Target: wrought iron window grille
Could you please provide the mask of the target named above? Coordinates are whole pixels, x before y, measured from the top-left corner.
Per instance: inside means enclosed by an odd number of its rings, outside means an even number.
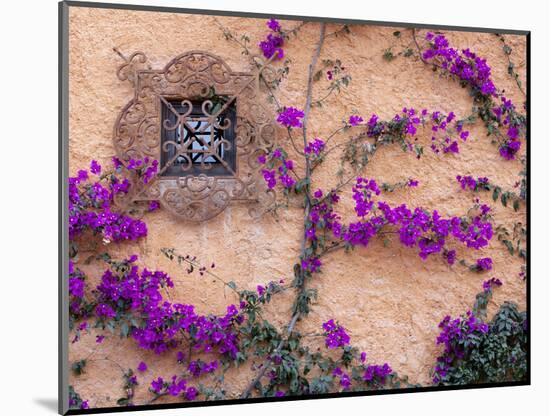
[[[261,176],[258,157],[271,151],[276,141],[274,115],[260,104],[263,99],[260,89],[260,77],[267,79],[276,72],[269,65],[271,60],[265,61],[259,56],[251,57],[251,72],[234,72],[220,57],[204,51],[190,51],[175,57],[161,69],[152,69],[144,53],[136,52],[128,57],[114,49],[124,62],[117,70],[118,79],[132,83],[135,95],[122,109],[115,123],[113,141],[118,156],[122,161],[147,158],[160,160],[160,170],[152,181],[131,187],[135,190],[121,199],[120,204],[125,210],[142,201],[159,200],[161,206],[180,218],[189,221],[204,221],[221,213],[233,200],[249,204],[249,214],[258,216],[267,211],[276,201],[273,190],[267,190]]]
[[[191,101],[180,98],[161,97],[162,125],[161,131],[162,147],[160,166],[163,167],[179,152],[171,166],[164,170],[163,175],[176,177],[181,176],[205,174],[209,176],[237,176],[235,136],[236,114],[236,106],[234,101],[225,111],[210,122],[208,117],[202,110],[203,105],[208,105],[208,101]],[[213,113],[217,112],[217,108],[227,101],[227,97],[214,97],[210,100],[214,103]]]

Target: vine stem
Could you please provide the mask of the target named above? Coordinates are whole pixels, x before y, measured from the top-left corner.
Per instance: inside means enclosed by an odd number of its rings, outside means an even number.
[[[526,97],[526,93],[521,84],[519,79],[519,75],[514,69],[515,65],[513,63],[511,59],[511,55],[512,49],[508,45],[503,35],[496,32],[496,36],[499,38],[503,45],[503,51],[508,61],[509,66],[508,67],[508,72],[515,81],[521,93]],[[506,48],[509,48],[509,52],[506,51]]]
[[[318,43],[309,66],[308,79],[306,98],[306,102],[304,110],[304,115],[302,123],[304,147],[307,146],[307,127],[311,106],[312,98],[313,76],[316,65],[320,55],[325,36],[326,24],[321,22],[319,39]],[[306,244],[306,226],[309,216],[311,208],[311,202],[309,185],[306,185],[305,190],[306,194],[304,210],[304,226],[301,243],[300,260],[305,256]],[[295,311],[288,325],[286,338],[281,340],[274,352],[276,354],[280,351],[292,333],[301,314],[301,311]],[[248,398],[253,390],[256,386],[267,370],[269,365],[269,360],[265,360],[262,369],[252,381],[241,396],[241,398]],[[308,155],[304,154],[306,166],[305,178],[311,179],[311,162]],[[303,293],[304,287],[304,272],[301,268],[301,285],[297,297]]]
[[[253,380],[248,386],[241,396],[241,398],[248,398],[250,395],[253,389],[264,375],[268,368],[269,360],[265,360],[262,368]],[[291,320],[287,329],[287,338],[291,334],[293,330],[300,315],[297,311],[293,316]],[[286,341],[286,339],[281,339],[281,340],[274,351],[275,355],[279,353]]]

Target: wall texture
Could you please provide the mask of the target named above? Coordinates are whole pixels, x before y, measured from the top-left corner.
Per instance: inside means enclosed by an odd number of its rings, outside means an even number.
[[[494,259],[494,270],[489,274],[475,274],[458,265],[449,268],[439,257],[422,261],[414,250],[404,248],[396,240],[386,248],[379,239],[349,255],[339,251],[326,259],[324,268],[311,284],[319,290],[319,298],[308,318],[297,325],[303,332],[319,331],[321,323],[334,317],[348,329],[354,345],[368,352],[371,361],[388,362],[399,374],[408,375],[412,383],[430,383],[429,371],[441,349],[435,345],[439,322],[446,314],[456,316],[471,308],[475,294],[481,290],[482,281],[495,275],[504,282],[491,303],[490,313],[504,300],[514,301],[525,309],[525,284],[518,276],[522,262],[508,255],[496,238],[482,253]],[[116,68],[122,63],[113,46],[127,54],[140,50],[146,53],[154,68],[162,68],[171,58],[187,50],[200,49],[222,56],[234,71],[247,70],[247,62],[238,47],[224,39],[212,16],[93,9],[70,7],[70,173],[86,167],[92,158],[107,164],[113,155],[112,132],[117,114],[133,95],[132,87],[116,78]],[[235,203],[215,218],[202,224],[187,224],[160,210],[147,216],[149,235],[144,241],[108,248],[121,256],[137,252],[142,265],[167,271],[176,283],[171,300],[195,304],[198,312],[223,312],[227,305],[236,301],[232,293],[225,293],[220,283],[186,273],[161,255],[160,247],[176,247],[180,252],[196,255],[203,264],[216,263],[217,273],[245,288],[255,289],[256,285],[280,278],[290,280],[299,249],[302,214],[298,206],[280,212],[279,217],[267,216],[252,221],[245,207]],[[392,35],[396,27],[352,26],[350,35],[327,38],[320,57],[341,60],[352,79],[350,87],[330,98],[322,109],[313,109],[309,125],[311,137],[325,137],[355,110],[365,118],[374,112],[386,119],[408,106],[457,112],[459,117],[469,115],[472,103],[467,91],[455,82],[440,78],[417,59],[399,57],[389,63],[383,59],[383,51],[394,44],[395,52],[410,42],[410,33],[404,30],[401,41]],[[439,210],[443,216],[464,214],[472,204],[473,194],[460,191],[454,175],[486,176],[506,188],[514,188],[521,163],[503,161],[479,122],[471,130],[471,137],[458,155],[440,156],[427,151],[421,161],[393,146],[380,150],[363,175],[384,182],[397,182],[412,176],[420,181],[419,187],[385,195],[386,201]],[[82,397],[90,400],[90,407],[113,406],[122,394],[121,368],[135,368],[142,359],[151,369],[139,378],[135,402],[139,405],[150,398],[147,388],[154,375],[168,377],[175,372],[175,353],[160,357],[138,348],[133,341],[110,336],[97,348],[93,332],[70,346],[70,362],[89,357],[85,374],[70,380]],[[292,62],[289,77],[281,85],[277,96],[284,105],[303,107],[308,67],[319,33],[319,24],[309,23],[284,48]],[[508,63],[498,38],[492,34],[447,32],[451,44],[469,48],[488,59],[496,83],[517,104],[524,98],[507,72]],[[254,47],[267,33],[264,19],[217,18],[233,32],[248,34]],[[227,374],[228,397],[237,397],[251,378],[251,366],[245,366]],[[496,221],[510,227],[516,222],[526,220],[524,207],[518,213],[493,203],[487,194],[479,198],[493,207]],[[281,327],[289,321],[292,293],[286,293],[269,308],[269,316]],[[505,35],[524,85],[525,81],[525,37]],[[327,188],[336,183],[337,156],[316,173],[314,186]],[[338,208],[343,217],[354,214],[351,192],[347,189]],[[103,267],[93,263],[82,267],[94,283]],[[328,82],[315,83],[313,97],[322,97]],[[459,257],[473,262],[477,253],[459,251]],[[429,146],[430,133],[425,131],[418,140]],[[284,29],[295,27],[298,22],[281,21]],[[336,31],[340,26],[329,24],[326,33]],[[341,134],[333,142],[347,138]],[[285,147],[283,131],[279,133]]]

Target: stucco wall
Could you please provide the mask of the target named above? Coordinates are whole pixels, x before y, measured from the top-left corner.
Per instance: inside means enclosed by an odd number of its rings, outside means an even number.
[[[339,252],[328,256],[322,271],[310,285],[319,289],[319,300],[308,317],[297,326],[301,331],[318,331],[322,322],[335,317],[349,330],[353,344],[366,351],[373,362],[389,362],[398,373],[409,376],[411,382],[429,383],[429,371],[441,349],[435,345],[439,321],[447,314],[457,316],[470,308],[483,280],[495,275],[504,282],[491,303],[490,313],[504,300],[514,301],[525,308],[525,284],[518,276],[522,262],[508,255],[496,238],[482,254],[493,258],[494,270],[489,274],[475,274],[458,265],[449,268],[439,257],[422,261],[415,250],[404,248],[396,241],[386,248],[380,239],[350,254]],[[111,48],[116,47],[126,54],[139,50],[144,51],[155,68],[161,68],[171,58],[187,50],[200,49],[222,56],[234,71],[247,70],[247,63],[239,48],[225,40],[210,16],[93,9],[70,7],[70,37],[70,173],[87,166],[92,157],[107,164],[113,154],[112,133],[117,114],[133,95],[131,84],[118,81],[115,72],[121,61]],[[160,247],[175,247],[182,253],[196,255],[205,265],[215,261],[217,273],[247,289],[270,280],[284,278],[290,281],[299,248],[302,214],[299,207],[280,212],[279,218],[268,216],[252,221],[245,207],[235,203],[214,219],[200,224],[184,223],[161,210],[146,216],[150,235],[143,241],[108,248],[121,255],[138,253],[141,264],[167,271],[175,283],[172,300],[195,304],[198,312],[221,312],[235,299],[232,293],[225,293],[219,283],[194,275],[188,275],[160,253]],[[353,79],[350,87],[331,97],[323,109],[313,109],[309,125],[311,137],[325,137],[356,109],[365,118],[374,112],[387,119],[405,107],[436,109],[465,116],[471,112],[471,97],[456,82],[439,78],[420,61],[401,57],[389,63],[382,58],[383,50],[396,42],[390,27],[351,26],[352,35],[326,38],[321,58],[339,58]],[[518,161],[504,162],[479,123],[475,124],[459,155],[435,155],[428,150],[420,160],[394,146],[380,150],[363,175],[384,182],[396,182],[412,176],[420,181],[420,187],[384,195],[387,201],[438,210],[444,216],[464,214],[472,204],[472,194],[460,192],[454,175],[486,176],[506,188],[513,188],[521,167]],[[89,356],[85,374],[69,380],[92,407],[113,405],[122,394],[119,364],[124,368],[135,368],[142,359],[151,369],[140,378],[136,393],[136,405],[151,397],[146,390],[153,376],[170,376],[175,373],[175,353],[160,357],[138,348],[133,341],[110,336],[97,348],[94,332],[70,347],[70,362]],[[281,84],[278,96],[283,105],[303,107],[308,67],[319,33],[318,23],[305,24],[298,36],[285,46],[286,56],[292,59],[290,77]],[[507,71],[507,61],[498,38],[492,34],[446,32],[452,45],[470,48],[488,60],[497,86],[518,104],[524,100]],[[217,18],[232,31],[248,34],[254,45],[266,34],[265,20],[221,17]],[[492,202],[488,194],[479,197],[493,208],[496,221],[510,227],[517,221],[525,222],[525,208],[516,213]],[[228,397],[237,397],[251,378],[249,365],[228,373]],[[271,319],[282,327],[289,319],[292,293],[286,293],[269,308]],[[525,37],[506,35],[521,77],[525,85]],[[331,159],[315,175],[315,186],[328,189],[336,180],[337,157]],[[343,217],[354,214],[349,189],[338,208]],[[82,266],[93,282],[98,280],[102,265]],[[321,97],[327,82],[315,83],[313,97]],[[472,262],[480,254],[459,250],[459,256]],[[421,143],[429,146],[430,132],[420,134]],[[281,21],[283,28],[293,28],[297,22]],[[339,28],[335,25],[328,25],[327,34]],[[405,45],[409,35],[403,32]],[[346,135],[333,139],[343,141]]]

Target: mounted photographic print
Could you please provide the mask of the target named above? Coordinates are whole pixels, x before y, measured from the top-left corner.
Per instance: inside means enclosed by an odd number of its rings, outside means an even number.
[[[280,16],[64,1],[60,5],[60,217],[60,413],[69,414],[321,398],[529,384],[529,32],[290,16]]]

